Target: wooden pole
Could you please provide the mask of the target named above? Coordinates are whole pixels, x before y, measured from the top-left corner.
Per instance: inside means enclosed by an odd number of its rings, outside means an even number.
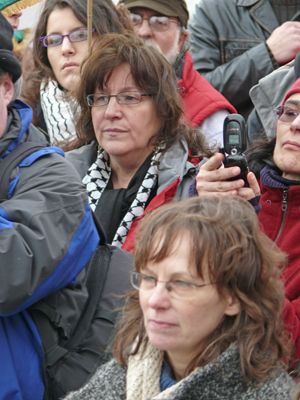
[[[87,20],[88,38],[88,44],[89,52],[91,51],[92,37],[93,15],[93,0],[87,0]]]

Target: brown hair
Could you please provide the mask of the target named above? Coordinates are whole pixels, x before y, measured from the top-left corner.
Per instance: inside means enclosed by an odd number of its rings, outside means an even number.
[[[79,0],[47,0],[42,11],[34,34],[32,54],[32,66],[27,74],[24,70],[25,76],[25,80],[22,91],[22,97],[35,109],[39,100],[39,89],[42,78],[49,78],[56,79],[54,75],[47,56],[47,48],[43,47],[40,41],[40,37],[46,35],[46,30],[49,17],[54,9],[63,9],[69,7],[73,12],[77,19],[85,26],[87,26],[87,6],[85,1]],[[108,32],[114,32],[121,33],[127,30],[132,30],[132,26],[128,16],[128,12],[123,8],[117,8],[111,0],[93,0],[93,21],[92,26],[95,31],[95,34],[100,36]],[[31,84],[34,80],[34,85]]]
[[[260,381],[267,379],[287,353],[286,337],[281,316],[284,296],[283,286],[279,277],[280,269],[286,261],[286,257],[267,236],[260,231],[257,217],[251,205],[245,200],[229,197],[204,196],[181,201],[163,206],[149,214],[140,222],[136,238],[135,255],[135,267],[137,271],[143,270],[148,262],[159,262],[174,251],[174,246],[183,234],[188,234],[190,241],[190,264],[195,266],[198,273],[202,278],[204,268],[208,268],[210,282],[217,282],[216,287],[221,296],[229,294],[240,303],[240,313],[235,316],[224,316],[223,320],[216,330],[207,340],[205,351],[198,353],[187,368],[186,375],[197,367],[216,359],[231,343],[236,343],[239,349],[242,374],[247,381]],[[126,364],[128,355],[137,353],[148,341],[144,325],[142,313],[138,298],[138,292],[134,290],[128,294],[126,304],[114,346],[114,357],[122,364]],[[138,337],[138,345],[133,345]]]
[[[180,96],[178,92],[176,77],[172,67],[158,51],[148,46],[133,33],[121,34],[107,34],[94,43],[94,47],[91,55],[82,66],[82,73],[77,98],[82,111],[77,124],[77,133],[80,145],[89,142],[95,138],[91,115],[91,109],[87,103],[86,96],[94,93],[96,89],[103,89],[115,68],[122,64],[129,64],[133,79],[141,91],[152,95],[161,123],[161,127],[155,138],[155,144],[164,144],[166,149],[181,137],[185,137],[191,148],[205,152],[205,140],[182,122],[183,115]]]

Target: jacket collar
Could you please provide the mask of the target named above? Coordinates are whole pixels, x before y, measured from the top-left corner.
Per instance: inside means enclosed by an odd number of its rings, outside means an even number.
[[[240,7],[248,7],[250,8],[249,12],[253,19],[259,25],[266,31],[270,33],[279,26],[278,21],[271,5],[268,1],[264,0],[237,0],[236,4]]]

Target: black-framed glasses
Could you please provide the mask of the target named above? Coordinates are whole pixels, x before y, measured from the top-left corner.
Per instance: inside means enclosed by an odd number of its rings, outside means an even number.
[[[44,47],[54,47],[59,46],[62,44],[65,37],[68,37],[69,41],[73,43],[84,41],[88,39],[88,29],[83,27],[82,28],[78,28],[72,31],[67,34],[61,34],[55,33],[44,36],[40,36],[40,41]],[[95,32],[94,28],[92,31]]]
[[[153,15],[149,17],[145,17],[139,14],[131,13],[130,12],[130,17],[132,24],[136,27],[140,27],[145,19],[146,20],[147,20],[150,27],[153,31],[162,32],[167,31],[169,28],[171,23],[175,23],[180,26],[179,20],[175,17],[161,16],[157,16]]]
[[[291,123],[299,116],[300,112],[300,110],[298,109],[292,108],[294,107],[287,105],[283,105],[285,106],[280,106],[275,109],[279,121],[290,124]]]
[[[142,93],[136,92],[121,92],[121,93],[110,95],[102,93],[94,94],[90,94],[86,96],[88,106],[93,107],[104,107],[108,105],[112,97],[115,97],[118,104],[123,105],[129,106],[138,104],[142,101],[143,97],[150,97],[153,95],[149,94]]]
[[[167,290],[170,294],[170,296],[177,298],[185,298],[193,296],[200,288],[207,286],[213,285],[217,282],[209,283],[197,284],[193,282],[179,279],[172,279],[168,281],[163,281],[159,280],[154,276],[138,272],[131,272],[130,278],[132,286],[136,289],[140,291],[151,291],[156,287],[158,283],[164,283]]]

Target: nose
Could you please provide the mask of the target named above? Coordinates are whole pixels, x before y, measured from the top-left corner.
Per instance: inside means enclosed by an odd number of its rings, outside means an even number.
[[[111,97],[105,109],[105,117],[108,119],[113,119],[120,118],[122,115],[122,111],[121,107],[118,103],[116,99],[116,97]]]
[[[170,295],[166,287],[165,283],[158,282],[151,292],[148,299],[148,303],[149,307],[156,309],[165,309],[169,307],[170,307]]]
[[[71,42],[67,36],[66,35],[63,39],[61,46],[61,50],[63,55],[75,54],[75,49],[72,42]]]
[[[142,24],[138,27],[135,30],[139,37],[144,38],[152,37],[153,33],[151,29],[149,23],[147,19],[143,19]]]
[[[300,112],[291,124],[290,127],[292,131],[299,133],[300,131]]]

